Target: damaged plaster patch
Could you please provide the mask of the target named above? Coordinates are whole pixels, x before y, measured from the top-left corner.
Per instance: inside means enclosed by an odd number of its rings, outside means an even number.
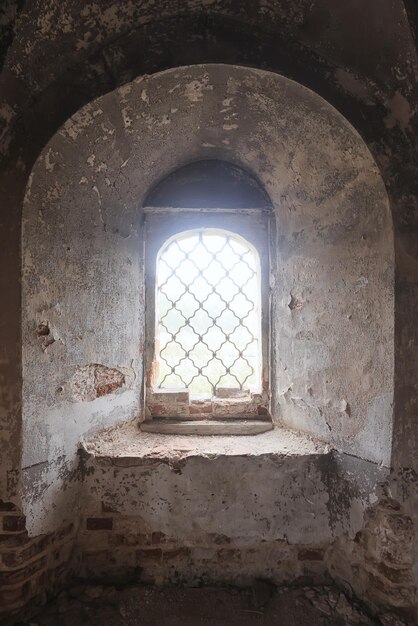
[[[43,351],[44,351],[51,345],[55,342],[55,338],[52,332],[48,322],[43,322],[37,325],[36,332],[37,336],[40,340]]]
[[[288,304],[288,308],[293,311],[294,310],[299,310],[303,308],[304,304],[302,297],[295,295],[291,293],[290,296],[290,300]]]
[[[108,367],[100,364],[91,364],[77,368],[68,384],[69,398],[72,402],[87,402],[92,401],[99,397],[110,394],[125,386],[126,382],[126,375],[120,369]]]
[[[370,105],[374,104],[373,99],[373,95],[368,85],[360,80],[360,79],[351,72],[338,68],[335,72],[335,77],[340,86],[358,99],[364,101]]]
[[[213,86],[209,84],[209,77],[206,73],[200,80],[196,79],[186,84],[185,89],[185,94],[186,98],[190,100],[190,102],[198,102],[202,100],[204,95],[204,91],[213,91]]]
[[[410,121],[411,111],[409,102],[403,95],[397,92],[387,104],[387,108],[389,109],[389,113],[384,120],[385,124],[387,128],[393,128],[398,125],[402,131],[405,131]]]
[[[104,112],[100,109],[94,110],[91,106],[87,106],[78,111],[70,118],[66,121],[60,131],[59,131],[64,137],[76,140],[79,135],[89,126],[94,123],[95,118]]]

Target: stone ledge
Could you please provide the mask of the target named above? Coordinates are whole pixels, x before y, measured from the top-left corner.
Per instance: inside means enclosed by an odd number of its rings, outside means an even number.
[[[177,460],[181,458],[195,457],[240,456],[261,456],[270,455],[287,457],[294,456],[324,455],[330,452],[330,446],[303,433],[299,433],[276,426],[271,431],[256,435],[243,435],[239,436],[166,434],[150,433],[141,431],[136,421],[115,428],[100,432],[83,444],[85,452],[97,458],[157,460]]]
[[[142,432],[155,433],[173,435],[196,435],[201,436],[210,435],[223,436],[228,435],[243,436],[256,435],[270,431],[273,427],[271,421],[261,420],[242,419],[216,420],[181,420],[162,418],[155,418],[152,420],[142,422],[140,428]]]

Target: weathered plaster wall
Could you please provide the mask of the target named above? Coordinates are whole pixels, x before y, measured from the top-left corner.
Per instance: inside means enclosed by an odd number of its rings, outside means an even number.
[[[105,578],[134,572],[140,566],[142,579],[157,582],[227,582],[247,584],[258,577],[283,582],[309,575],[315,580],[327,575],[325,553],[336,537],[345,535],[352,540],[362,527],[364,511],[379,498],[379,481],[384,480],[388,470],[363,461],[361,479],[344,481],[336,472],[336,463],[328,447],[286,430],[278,430],[255,437],[223,437],[211,438],[162,436],[146,434],[136,435],[129,426],[113,430],[87,441],[83,462],[85,477],[83,492],[84,509],[80,537],[83,575]]]
[[[416,407],[418,373],[416,312],[418,304],[418,231],[415,122],[418,105],[416,82],[417,55],[414,40],[415,5],[412,0],[387,2],[350,0],[338,6],[330,0],[301,0],[269,4],[255,1],[237,3],[231,0],[144,3],[107,1],[91,3],[80,0],[9,0],[0,16],[0,58],[5,60],[0,79],[2,137],[0,239],[2,255],[0,324],[3,338],[0,348],[0,494],[3,499],[19,500],[18,482],[21,450],[20,219],[24,191],[33,162],[56,128],[83,104],[140,74],[152,73],[168,67],[199,62],[226,62],[275,70],[310,87],[337,107],[361,134],[375,158],[388,191],[395,228],[396,269],[395,310],[395,405],[392,462],[395,469],[391,482],[392,496],[406,507],[412,519],[418,520],[417,500],[418,434]]]
[[[392,496],[388,470],[366,461],[330,450],[324,446],[287,430],[275,431],[255,437],[172,437],[137,433],[132,425],[111,430],[88,441],[83,456],[85,478],[83,494],[84,508],[79,537],[81,577],[100,582],[136,580],[159,584],[167,583],[195,585],[215,583],[251,584],[258,578],[271,580],[278,584],[285,582],[317,582],[332,579],[365,602],[373,612],[382,616],[382,623],[399,623],[394,615],[382,615],[393,611],[411,625],[416,623],[417,607],[413,568],[414,536],[412,517]]]
[[[26,198],[23,232],[23,278],[25,286],[23,297],[23,439],[22,477],[26,503],[25,510],[29,531],[35,534],[54,527],[61,519],[75,516],[79,510],[78,493],[79,482],[77,448],[81,438],[92,430],[135,417],[139,413],[142,367],[140,355],[142,338],[141,313],[143,309],[140,266],[141,242],[136,202],[125,203],[127,187],[121,194],[115,186],[115,166],[106,150],[96,152],[94,144],[100,136],[84,145],[87,150],[78,163],[77,149],[70,145],[80,130],[71,122],[54,144],[46,149],[35,169]],[[98,175],[101,179],[97,186],[90,178]],[[98,126],[104,137],[113,137]],[[102,184],[109,188],[108,193],[103,192]]]
[[[282,77],[259,71],[227,66],[195,66],[137,80],[91,104],[70,119],[44,149],[32,173],[25,200],[23,225],[23,333],[24,385],[23,390],[25,511],[31,532],[36,533],[47,519],[51,527],[74,508],[68,495],[63,499],[70,506],[53,510],[51,504],[63,484],[75,476],[75,453],[78,440],[93,429],[138,415],[142,369],[140,354],[143,313],[141,278],[141,205],[147,191],[159,178],[179,166],[199,158],[222,158],[250,169],[266,188],[276,212],[278,265],[273,292],[273,415],[290,425],[317,434],[343,450],[388,464],[391,440],[393,356],[393,263],[391,223],[385,190],[372,159],[360,138],[336,111],[312,92]],[[75,381],[95,363],[121,371],[127,380],[109,395],[87,399],[72,391]],[[36,433],[36,446],[30,439]]]
[[[351,0],[339,7],[327,0],[300,0],[290,3],[240,2],[239,6],[232,0],[145,3],[115,2],[86,3],[82,0],[40,2],[36,0],[9,0],[1,16],[0,55],[4,63],[0,78],[2,140],[1,187],[0,245],[4,256],[0,284],[3,298],[0,321],[5,338],[0,348],[0,486],[2,495],[17,502],[21,439],[20,286],[20,215],[27,178],[35,158],[58,126],[83,104],[138,75],[184,64],[200,62],[229,62],[278,71],[314,89],[339,109],[362,135],[378,163],[390,196],[396,231],[396,355],[394,445],[392,459],[396,468],[418,468],[416,405],[418,361],[416,357],[417,329],[414,313],[417,307],[418,227],[416,207],[417,179],[414,172],[416,145],[414,122],[417,113],[416,80],[417,56],[414,41],[413,2],[398,0],[383,5],[377,0],[367,3]],[[186,31],[189,37],[178,36]]]

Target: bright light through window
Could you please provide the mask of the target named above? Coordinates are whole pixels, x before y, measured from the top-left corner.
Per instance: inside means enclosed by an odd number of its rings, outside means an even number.
[[[261,364],[261,286],[258,254],[250,244],[239,236],[217,229],[200,229],[182,233],[166,242],[159,254],[157,261],[156,326],[156,386],[163,389],[188,388],[192,397],[208,397],[216,394],[220,387],[260,392]]]

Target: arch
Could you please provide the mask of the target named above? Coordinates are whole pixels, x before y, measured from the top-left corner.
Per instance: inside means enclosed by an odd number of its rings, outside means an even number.
[[[154,186],[147,195],[144,201],[144,206],[191,208],[197,207],[204,208],[238,208],[271,207],[271,202],[261,184],[252,174],[240,167],[222,160],[208,159],[186,164],[167,175]]]
[[[284,77],[258,70],[222,65],[207,65],[179,68],[136,80],[88,105],[67,121],[44,149],[33,169],[24,207],[23,251],[24,467],[44,463],[46,468],[42,503],[26,497],[25,508],[31,533],[58,523],[57,517],[70,518],[72,503],[69,489],[64,509],[56,514],[49,505],[74,461],[78,441],[86,432],[136,416],[141,406],[142,355],[137,348],[144,340],[141,322],[143,312],[141,263],[142,211],[148,192],[167,174],[190,162],[220,159],[254,173],[271,200],[278,227],[271,236],[278,258],[272,290],[274,375],[272,393],[275,420],[324,438],[342,451],[388,464],[390,456],[393,386],[393,251],[392,228],[386,192],[372,157],[358,134],[333,107],[309,90]],[[74,396],[74,388],[83,380],[92,383],[85,368],[97,364],[124,375],[124,386],[115,393],[82,402]],[[38,324],[48,325],[51,343],[33,333]],[[38,432],[39,448],[30,450],[28,432]],[[68,284],[77,285],[77,298]],[[377,335],[382,349],[375,351]]]
[[[5,108],[3,146],[8,155],[3,168],[1,184],[8,209],[1,226],[2,246],[7,264],[1,278],[2,292],[8,294],[4,308],[4,323],[8,330],[2,351],[3,361],[1,389],[7,400],[1,411],[2,423],[0,438],[4,470],[0,477],[0,484],[7,497],[18,502],[15,479],[6,480],[7,475],[18,476],[21,447],[21,399],[20,266],[20,229],[22,202],[29,173],[42,148],[66,118],[89,101],[110,91],[114,86],[141,74],[148,74],[187,63],[210,62],[225,62],[269,69],[286,75],[316,91],[339,109],[361,134],[378,163],[392,201],[393,216],[398,228],[397,266],[396,271],[399,287],[396,292],[396,427],[393,462],[396,467],[416,467],[417,429],[409,427],[414,418],[416,370],[411,365],[414,361],[410,346],[417,342],[405,340],[405,333],[414,334],[415,324],[409,312],[413,310],[415,275],[408,257],[416,257],[416,227],[413,209],[414,186],[408,183],[408,165],[413,158],[412,132],[401,133],[383,124],[387,111],[383,105],[385,98],[397,91],[399,83],[386,80],[387,94],[377,96],[380,107],[371,106],[363,70],[349,59],[342,65],[350,71],[344,80],[339,78],[340,66],[326,51],[327,43],[315,60],[315,72],[312,72],[312,50],[297,44],[300,21],[298,14],[257,11],[245,12],[237,18],[236,12],[212,5],[210,14],[200,10],[180,14],[176,11],[162,19],[160,12],[148,22],[148,7],[136,7],[135,19],[131,14],[122,35],[119,29],[119,20],[100,22],[100,37],[89,39],[89,48],[65,45],[62,38],[60,54],[45,54],[55,62],[46,73],[43,63],[35,63],[19,76],[17,87],[10,90],[10,72],[18,57],[26,63],[24,21],[6,59],[2,80],[3,91],[13,96]],[[391,27],[396,23],[406,37],[397,37],[404,50],[410,49],[412,39],[405,28],[406,18],[400,6],[391,8],[399,19],[386,20]],[[179,30],[192,30],[202,41],[210,36],[211,46],[203,50],[193,45],[185,47],[182,39],[177,37]],[[36,6],[27,8],[28,23],[44,24],[43,11],[48,8]],[[72,14],[76,24],[71,35],[75,40],[84,38],[82,12]],[[58,37],[46,38],[35,35],[40,49],[45,45],[59,46]],[[355,84],[350,86],[349,76],[358,77],[364,88],[364,97],[359,97]],[[111,67],[101,61],[102,53],[118,62]],[[58,21],[46,19],[55,33],[61,31]],[[338,27],[342,33],[351,27],[343,18]],[[58,20],[66,20],[66,11],[59,11]],[[381,23],[371,18],[368,25]],[[369,67],[382,67],[372,61]],[[372,49],[368,59],[376,58]],[[117,38],[117,55],[114,47]]]

